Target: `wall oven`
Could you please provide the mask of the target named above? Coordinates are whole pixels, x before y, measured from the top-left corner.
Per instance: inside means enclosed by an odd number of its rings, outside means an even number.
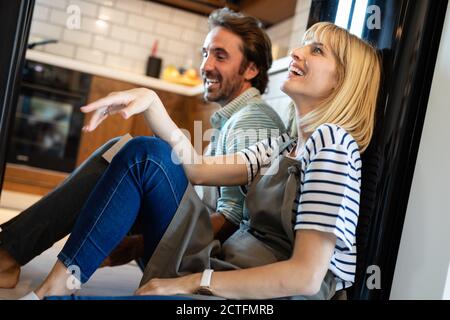
[[[79,108],[86,103],[91,81],[91,75],[84,73],[33,61],[27,60],[23,70],[21,88],[16,111],[11,143],[8,154],[8,162],[27,165],[35,167],[65,172],[70,172],[75,168],[84,117]]]

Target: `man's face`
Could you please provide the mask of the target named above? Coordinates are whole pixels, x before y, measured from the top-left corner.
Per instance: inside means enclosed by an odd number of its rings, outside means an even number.
[[[244,58],[243,54],[241,50],[243,44],[240,37],[224,28],[220,27],[214,27],[208,34],[204,42],[202,50],[203,60],[200,69],[203,80],[205,91],[204,96],[207,101],[216,102],[223,106],[251,87],[251,82],[245,80],[246,71],[240,72],[242,62]]]

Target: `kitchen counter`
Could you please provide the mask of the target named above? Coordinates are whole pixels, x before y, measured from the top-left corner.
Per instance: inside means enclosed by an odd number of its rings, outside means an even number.
[[[186,96],[195,96],[203,93],[203,87],[202,85],[194,87],[185,86],[168,82],[160,79],[134,73],[119,70],[84,62],[43,52],[32,50],[28,50],[26,54],[26,59],[57,66],[79,71],[91,74],[122,81],[142,86],[174,93]]]

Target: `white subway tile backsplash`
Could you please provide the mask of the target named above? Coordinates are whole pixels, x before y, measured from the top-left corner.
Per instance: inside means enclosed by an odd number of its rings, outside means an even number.
[[[93,48],[101,50],[105,52],[117,54],[120,53],[121,49],[121,42],[119,41],[113,40],[104,36],[96,35],[93,40]]]
[[[100,7],[98,15],[98,18],[102,20],[108,21],[112,23],[119,24],[125,24],[127,14],[121,11],[107,7]]]
[[[133,66],[133,72],[140,74],[145,74],[146,70],[146,61],[141,61],[135,60]]]
[[[121,10],[127,11],[135,13],[142,14],[145,2],[141,0],[117,0],[115,6],[117,8]]]
[[[161,22],[157,22],[156,26],[155,27],[155,32],[160,35],[166,36],[172,39],[180,39],[180,37],[182,33],[184,28],[182,27],[167,23]]]
[[[50,13],[50,21],[52,24],[59,25],[63,27],[66,27],[66,23],[69,16],[65,11],[58,10],[56,9],[52,9]]]
[[[197,26],[197,30],[201,31],[199,32],[205,32],[206,34],[209,30],[208,23],[208,18],[200,16],[198,19]]]
[[[154,19],[145,18],[141,16],[133,14],[128,14],[127,26],[144,31],[149,32],[153,30],[155,23]]]
[[[181,40],[190,43],[197,45],[202,44],[207,33],[207,31],[201,32],[196,31],[188,29],[185,29],[182,34],[181,36]]]
[[[147,59],[150,54],[150,50],[146,49],[141,46],[125,43],[122,48],[122,55],[137,60],[141,60],[143,61]]]
[[[59,43],[43,46],[36,49],[57,55],[76,59],[140,74],[144,74],[148,56],[150,55],[154,42],[158,40],[158,48],[157,55],[163,59],[163,67],[169,64],[173,64],[178,67],[185,66],[193,61],[194,67],[198,67],[199,61],[199,50],[208,31],[207,26],[207,18],[203,16],[185,12],[175,8],[149,1],[137,0],[36,0],[36,4],[30,36],[30,41],[52,38],[59,40]],[[74,11],[67,12],[68,5],[75,5],[79,7],[81,15],[80,28],[72,29],[66,25],[68,21],[74,22],[73,17]]]
[[[75,58],[82,61],[89,62],[95,64],[103,64],[104,57],[104,53],[99,50],[85,48],[83,47],[78,47],[76,51],[76,53]]]
[[[106,66],[118,69],[132,72],[133,70],[134,64],[133,60],[117,55],[107,54],[105,61]]]
[[[75,46],[70,44],[60,42],[55,44],[50,44],[43,46],[45,52],[53,54],[70,58],[74,58],[75,48]]]
[[[166,50],[167,51],[170,53],[178,55],[184,55],[193,51],[192,46],[188,44],[175,40],[168,40]]]
[[[80,8],[81,16],[84,17],[88,16],[89,17],[96,17],[98,12],[98,6],[97,4],[79,0],[69,0],[67,5],[75,5],[79,7]]]
[[[109,22],[103,20],[84,17],[82,20],[81,26],[82,30],[88,32],[107,36],[111,27]]]
[[[163,52],[162,57],[163,55],[163,63],[162,61],[163,68],[164,68],[169,65],[174,65],[172,66],[180,67],[184,65],[186,59],[183,57],[171,54],[167,52]]]
[[[65,0],[36,0],[36,4],[43,5],[54,8],[58,8],[61,9],[66,10],[67,6],[67,1]]]
[[[146,48],[152,48],[154,43],[157,39],[158,42],[157,53],[158,56],[160,50],[165,50],[166,46],[166,40],[163,36],[159,36],[153,33],[141,32],[140,32],[138,40],[139,45],[140,45]]]
[[[59,39],[61,35],[63,28],[59,26],[54,25],[47,23],[35,20],[33,21],[32,22],[31,29],[31,33],[45,37],[51,37],[49,38]]]
[[[148,17],[153,18],[156,20],[165,21],[170,21],[171,16],[174,10],[173,10],[169,7],[158,4],[151,2],[146,1],[144,4],[144,16]]]
[[[121,27],[113,24],[110,35],[112,38],[124,41],[133,43],[137,41],[138,33],[139,32],[135,30],[127,27]]]
[[[113,7],[115,4],[117,0],[88,0],[88,1],[99,4],[100,5],[104,6]]]
[[[75,30],[65,29],[63,33],[63,37],[62,38],[64,42],[85,46],[90,46],[92,41],[92,34],[83,31]]]
[[[198,24],[198,15],[195,14],[177,10],[175,11],[174,11],[172,16],[171,18],[171,22],[177,25],[186,26],[186,27],[195,28]]]
[[[49,8],[44,6],[38,5],[36,4],[34,8],[33,14],[33,18],[31,19],[44,20],[44,21],[48,18],[50,10]]]

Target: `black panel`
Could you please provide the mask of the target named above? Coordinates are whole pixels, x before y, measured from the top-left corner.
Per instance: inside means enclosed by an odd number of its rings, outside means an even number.
[[[34,0],[10,0],[6,1],[0,1],[0,37],[2,45],[0,52],[0,191],[3,182],[3,178],[5,163],[5,158],[9,139],[12,122],[15,112],[15,107],[17,102],[20,77],[20,73],[25,55],[34,4]]]
[[[363,176],[359,223],[357,233],[358,254],[357,275],[350,297],[354,299],[389,299],[392,282],[401,236],[427,106],[448,0],[374,0],[367,3],[380,6],[382,17],[381,29],[368,30],[366,26],[361,37],[377,46],[383,59],[383,80],[377,112],[376,130],[370,146],[363,156]],[[338,6],[338,1],[313,0],[308,26],[320,21],[329,21],[334,22]],[[366,282],[369,276],[366,271],[370,265],[378,266],[381,271],[381,289],[367,289]]]

